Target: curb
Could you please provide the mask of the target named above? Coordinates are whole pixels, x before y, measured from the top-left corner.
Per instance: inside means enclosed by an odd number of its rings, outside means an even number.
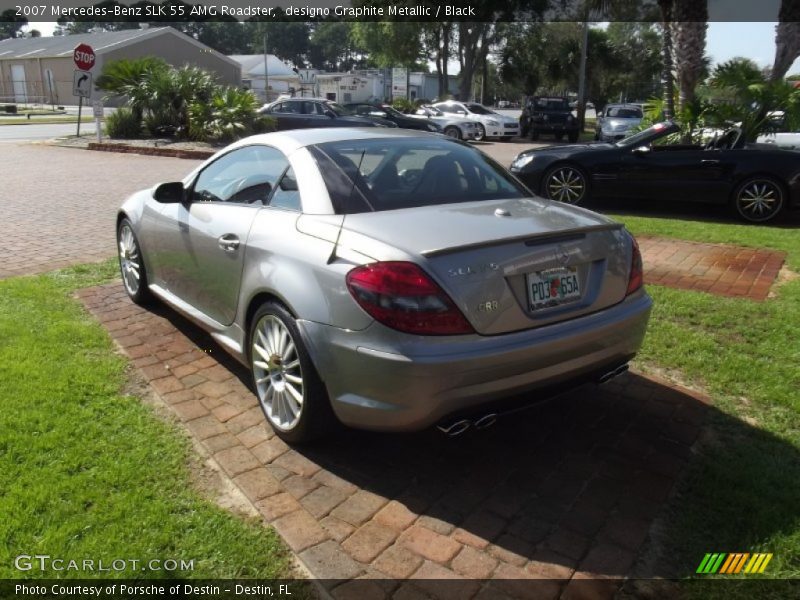
[[[140,146],[133,146],[119,143],[89,142],[87,148],[89,150],[110,152],[138,154],[143,155],[169,157],[191,159],[206,159],[214,155],[216,151],[175,149]]]

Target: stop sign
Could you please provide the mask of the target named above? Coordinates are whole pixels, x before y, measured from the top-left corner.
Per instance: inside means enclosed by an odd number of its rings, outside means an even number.
[[[85,71],[91,70],[95,62],[95,52],[88,44],[82,43],[75,47],[73,54],[74,62],[78,69]]]

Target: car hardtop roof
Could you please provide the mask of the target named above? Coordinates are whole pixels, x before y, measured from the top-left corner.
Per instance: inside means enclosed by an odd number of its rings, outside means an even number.
[[[227,150],[248,145],[260,144],[272,146],[288,155],[300,148],[312,145],[333,142],[352,140],[362,140],[388,138],[418,138],[447,139],[438,134],[399,128],[369,127],[360,128],[356,127],[328,127],[320,128],[296,129],[259,134],[241,139],[225,149]]]

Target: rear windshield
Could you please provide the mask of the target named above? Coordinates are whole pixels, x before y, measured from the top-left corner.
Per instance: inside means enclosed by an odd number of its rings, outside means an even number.
[[[642,111],[637,108],[617,108],[613,107],[608,109],[607,114],[608,117],[625,118],[642,118],[643,116]]]
[[[548,111],[569,110],[569,104],[567,100],[558,98],[536,98],[534,104],[536,109]]]
[[[426,138],[382,138],[323,143],[309,148],[320,168],[337,214],[344,214],[401,209],[424,206],[531,196],[530,192],[520,184],[500,165],[468,145],[446,139]]]

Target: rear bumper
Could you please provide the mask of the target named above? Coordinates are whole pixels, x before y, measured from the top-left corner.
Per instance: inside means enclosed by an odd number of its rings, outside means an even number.
[[[317,368],[327,387],[333,409],[339,419],[347,425],[362,429],[406,431],[423,429],[452,414],[470,411],[494,400],[524,391],[540,389],[583,378],[607,366],[623,363],[638,351],[644,338],[652,302],[643,290],[611,308],[573,320],[525,331],[496,336],[467,336],[435,337],[405,336],[375,323],[363,331],[348,331],[307,321],[299,322]]]

